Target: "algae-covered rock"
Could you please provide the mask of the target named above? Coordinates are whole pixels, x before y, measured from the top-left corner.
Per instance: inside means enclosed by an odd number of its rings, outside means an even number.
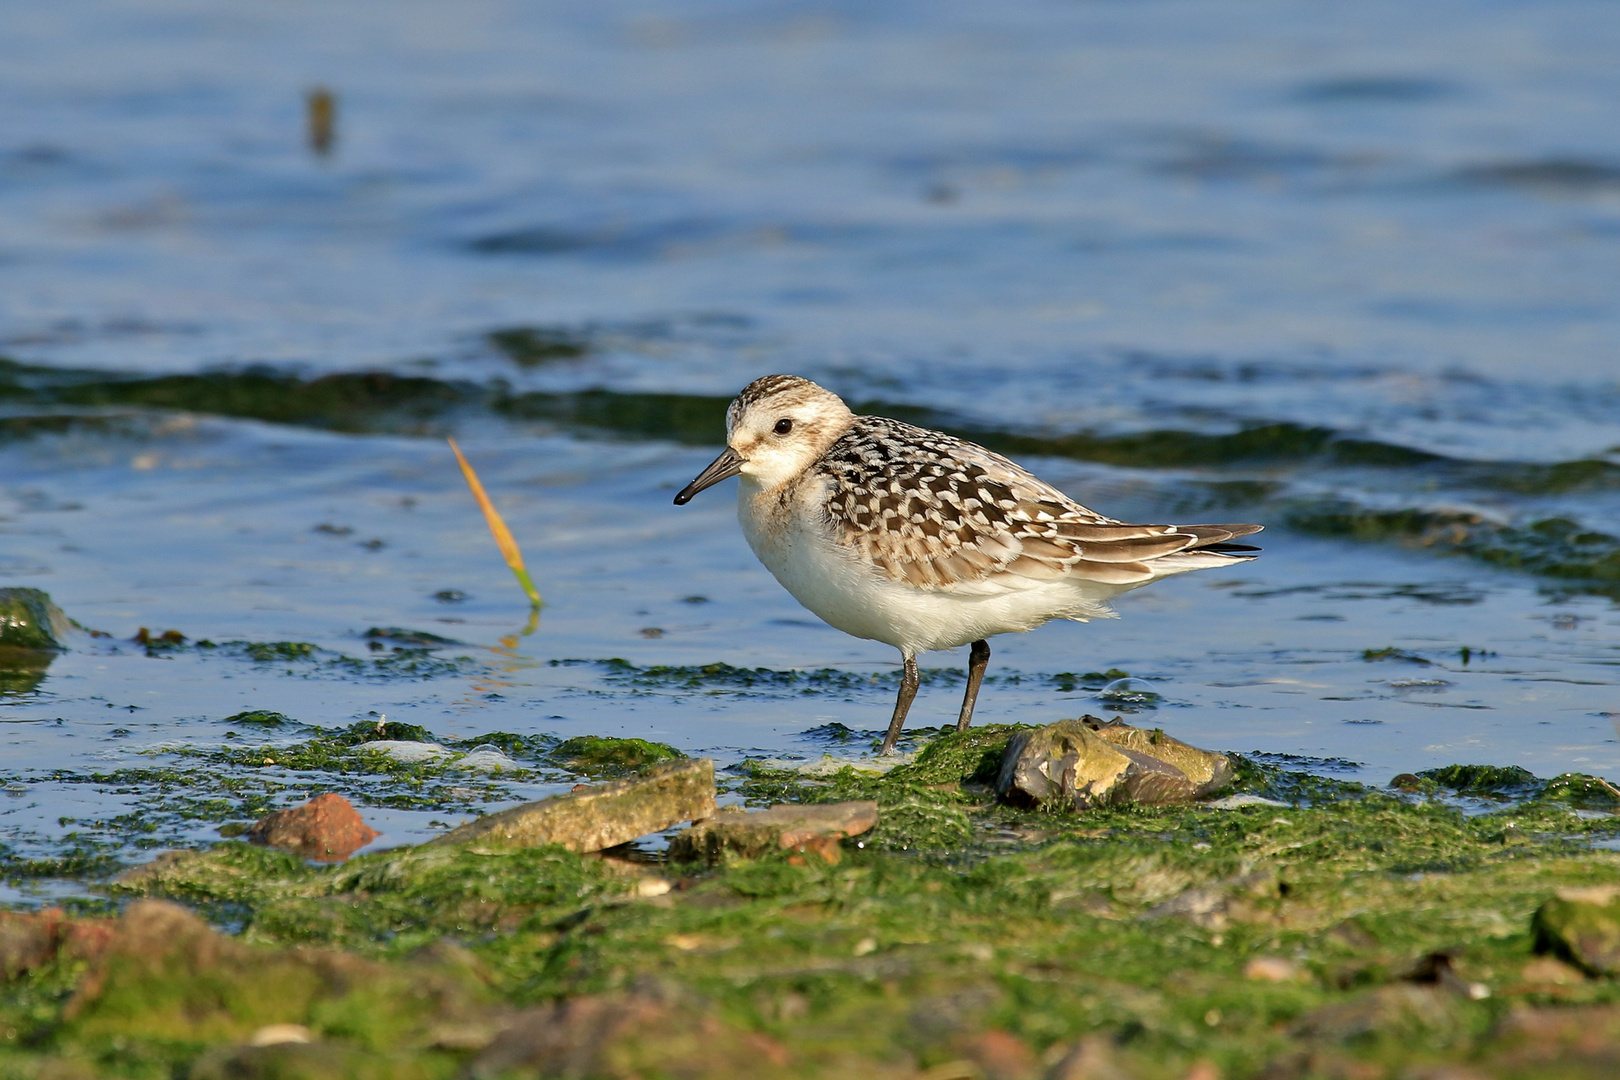
[[[0,589],[0,649],[37,650],[64,650],[72,624],[44,591],[31,588],[8,587]]]
[[[558,844],[574,852],[594,851],[618,845],[676,824],[708,818],[715,812],[714,763],[707,759],[688,759],[656,767],[643,776],[610,782],[480,817],[430,842],[436,844],[476,844],[495,847],[529,847]]]
[[[840,860],[840,840],[870,831],[878,821],[877,801],[854,801],[834,804],[779,804],[765,810],[747,812],[728,808],[707,819],[699,822],[670,841],[670,858],[692,861],[716,860],[727,851],[750,858],[771,850],[812,851],[831,864]]]
[[[1565,957],[1586,971],[1599,975],[1613,975],[1620,971],[1620,884],[1561,889],[1534,913],[1532,925],[1538,951],[1552,953]]]
[[[1431,780],[1443,788],[1449,789],[1460,795],[1499,798],[1521,798],[1534,796],[1545,786],[1545,782],[1520,766],[1450,765],[1440,768],[1425,770],[1416,774],[1416,778]]]
[[[0,694],[20,694],[32,692],[43,679],[50,664],[58,652],[65,650],[71,623],[45,592],[36,588],[0,588]]]
[[[248,710],[225,717],[222,722],[228,725],[249,726],[263,728],[275,728],[297,723],[281,712],[265,710]]]
[[[1008,741],[996,787],[999,797],[1014,804],[1039,805],[1055,801],[1067,803],[1077,810],[1128,803],[1157,804],[1187,802],[1195,797],[1200,787],[1174,766],[1124,745],[1116,745],[1102,738],[1082,720],[1073,719],[1017,733]]]
[[[352,805],[339,794],[324,793],[295,808],[272,812],[255,823],[246,835],[250,841],[293,853],[321,862],[341,862],[382,834],[367,825]]]
[[[1200,798],[1216,793],[1230,784],[1234,776],[1233,763],[1228,755],[1197,748],[1169,736],[1159,729],[1147,730],[1128,725],[1118,718],[1105,722],[1088,715],[1080,719],[1098,735],[1111,744],[1139,752],[1178,768],[1196,787],[1195,796]]]
[[[553,760],[570,769],[590,776],[611,777],[629,776],[644,772],[662,762],[684,758],[684,754],[672,746],[636,738],[620,738],[589,736],[581,736],[565,740],[551,755]]]

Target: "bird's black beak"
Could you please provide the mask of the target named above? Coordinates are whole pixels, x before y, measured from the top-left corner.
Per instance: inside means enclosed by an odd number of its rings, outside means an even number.
[[[698,493],[739,473],[744,460],[734,449],[728,447],[689,484],[674,497],[674,505],[685,505]]]

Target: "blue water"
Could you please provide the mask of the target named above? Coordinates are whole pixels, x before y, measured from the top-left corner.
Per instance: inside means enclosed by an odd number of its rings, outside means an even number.
[[[0,354],[24,364],[146,375],[268,365],[305,375],[372,370],[531,389],[728,395],[760,373],[797,371],[849,396],[944,410],[981,426],[1038,433],[1223,432],[1283,421],[1478,463],[1620,460],[1620,8],[1597,2],[1312,5],[1275,2],[764,4],[379,3],[64,2],[0,12]],[[735,528],[729,484],[678,510],[669,499],[718,449],[594,435],[472,412],[414,430],[358,436],[209,415],[117,408],[110,424],[0,442],[0,583],[41,587],[102,639],[78,638],[36,692],[0,699],[0,772],[21,790],[0,808],[0,843],[42,851],[78,817],[109,813],[119,795],[47,774],[162,759],[164,745],[219,745],[223,716],[254,706],[330,726],[384,713],[450,739],[489,730],[646,735],[722,759],[822,753],[802,732],[831,720],[876,729],[891,704],[886,685],[838,696],[627,689],[572,659],[889,672],[894,655],[816,624],[754,562]],[[1162,583],[1121,600],[1122,620],[997,639],[981,720],[1045,720],[1103,707],[1094,695],[1054,691],[1049,675],[1117,667],[1158,681],[1166,702],[1142,719],[1204,746],[1351,760],[1361,780],[1464,760],[1618,774],[1620,620],[1608,598],[1418,547],[1304,536],[1274,527],[1256,564]],[[1469,511],[1506,524],[1562,514],[1597,532],[1620,533],[1615,484],[1542,492],[1461,485],[1425,472],[1291,460],[1162,468],[1033,459],[1027,464],[1089,505],[1119,517],[1265,516],[1268,506],[1197,506],[1203,480],[1265,481],[1291,497],[1341,497],[1367,507]],[[217,640],[300,640],[363,657],[368,626],[414,626],[463,641],[468,673],[419,683],[346,680],[192,654],[156,660],[126,640],[142,625]],[[537,631],[515,639],[528,614],[437,435],[455,429],[519,537],[548,603]],[[485,338],[513,326],[563,327],[592,341],[589,355],[521,368]],[[304,94],[319,83],[338,95],[337,147],[324,159],[304,145]],[[391,844],[426,836],[430,814],[375,810]],[[913,723],[948,720],[958,689],[925,687]],[[1360,658],[1387,645],[1423,656],[1428,666]]]

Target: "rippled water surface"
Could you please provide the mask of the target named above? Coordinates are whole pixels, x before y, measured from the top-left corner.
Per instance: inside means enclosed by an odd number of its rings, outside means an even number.
[[[217,757],[307,736],[223,722],[254,708],[327,730],[386,718],[468,746],[482,736],[640,735],[720,758],[854,755],[886,718],[894,689],[893,650],[831,631],[795,605],[745,549],[726,485],[679,509],[670,498],[719,448],[725,399],[771,370],[809,375],[865,407],[960,432],[1018,458],[1086,503],[1120,518],[1267,522],[1259,562],[1161,583],[1120,600],[1121,619],[998,639],[980,719],[1034,721],[1108,708],[1089,672],[1129,671],[1161,696],[1133,718],[1210,747],[1293,755],[1367,781],[1450,762],[1518,763],[1538,773],[1619,773],[1620,400],[1620,9],[1600,2],[1316,5],[1208,2],[584,5],[510,1],[242,5],[68,1],[0,17],[0,433],[0,583],[44,588],[84,628],[36,687],[11,679],[0,702],[0,846],[14,882],[93,872],[23,860],[201,839],[247,811],[234,776],[278,806],[335,779]],[[513,784],[472,779],[434,806],[372,800],[386,844],[414,840],[477,809],[572,782],[542,769]],[[524,546],[549,605],[535,627],[457,472],[442,435],[457,434]],[[163,769],[191,761],[225,778],[196,813],[162,819]],[[933,655],[912,724],[945,723],[960,692],[963,652]],[[337,144],[324,158],[304,145],[304,93],[320,83],[338,95]],[[185,645],[150,649],[130,640],[139,628],[180,631]],[[451,642],[370,636],[373,627],[428,632]]]

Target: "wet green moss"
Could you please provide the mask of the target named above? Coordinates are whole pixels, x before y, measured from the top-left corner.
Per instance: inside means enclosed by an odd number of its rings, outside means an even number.
[[[272,729],[298,723],[282,713],[265,710],[247,710],[225,718],[221,723],[237,726],[247,726]]]
[[[1364,649],[1361,654],[1361,660],[1369,662],[1388,661],[1410,663],[1426,666],[1433,662],[1417,654],[1390,646],[1374,649]]]
[[[1422,771],[1416,775],[1435,781],[1441,787],[1460,795],[1481,796],[1504,798],[1524,798],[1540,794],[1546,784],[1527,770],[1514,766],[1453,765],[1441,768]]]
[[[806,694],[845,693],[875,689],[892,690],[899,684],[897,671],[885,671],[868,674],[828,668],[811,671],[737,667],[729,664],[637,666],[619,658],[598,661],[574,659],[551,660],[551,666],[597,666],[610,684],[645,690],[687,690],[717,693],[729,692]],[[924,669],[920,674],[924,685],[955,685],[965,680],[965,672],[955,668]]]
[[[960,731],[948,731],[924,746],[914,759],[890,771],[885,784],[991,784],[997,775],[1007,743],[1014,732],[1026,729],[1029,725],[999,725],[991,724]]]
[[[590,352],[589,340],[586,336],[563,327],[514,327],[489,332],[485,338],[495,349],[523,368],[540,367],[557,361],[579,359]]]
[[[310,643],[296,642],[227,642],[225,646],[239,649],[244,656],[256,662],[284,662],[313,659],[319,647]]]
[[[309,380],[271,369],[118,379],[73,378],[74,373],[58,373],[59,382],[35,393],[54,403],[82,406],[137,406],[230,416],[356,433],[407,428],[442,416],[476,396],[474,388],[427,378],[400,376],[384,372],[341,373]]]
[[[1476,514],[1408,509],[1390,511],[1374,510],[1343,502],[1295,506],[1286,512],[1287,525],[1306,533],[1368,541],[1395,542],[1451,554],[1461,554],[1507,569],[1521,570],[1548,577],[1611,582],[1620,581],[1620,538],[1587,529],[1567,518],[1549,518],[1518,525],[1491,522]]]
[[[574,771],[593,777],[620,777],[638,774],[661,762],[685,758],[685,754],[669,745],[636,738],[621,738],[580,736],[563,741],[550,755],[554,761]]]
[[[644,1022],[617,1034],[615,1045],[669,1063],[696,1052],[705,1076],[875,1076],[889,1062],[915,1069],[961,1059],[986,1031],[1024,1046],[1032,1060],[1098,1032],[1143,1080],[1180,1080],[1200,1058],[1229,1078],[1315,1074],[1278,1071],[1299,1055],[1340,1062],[1329,1075],[1402,1075],[1444,1061],[1495,1062],[1502,1019],[1518,1004],[1550,1000],[1620,1009],[1620,982],[1536,983],[1525,974],[1537,948],[1530,917],[1558,887],[1614,879],[1620,853],[1592,849],[1583,839],[1616,826],[1539,797],[1470,817],[1439,799],[1400,797],[1244,761],[1241,782],[1296,797],[1291,806],[1118,808],[1077,815],[997,810],[979,785],[1012,727],[946,733],[883,777],[848,769],[826,776],[756,766],[739,780],[745,793],[772,800],[876,797],[882,823],[835,866],[782,854],[699,867],[626,865],[555,849],[491,852],[440,846],[370,854],[332,868],[236,842],[172,859],[122,879],[116,897],[175,897],[238,929],[240,942],[264,951],[243,968],[215,976],[207,1000],[173,996],[207,989],[192,976],[155,970],[120,982],[106,1009],[62,1022],[72,972],[52,967],[0,987],[0,1068],[76,1055],[105,1076],[213,1068],[262,1016],[250,999],[221,1013],[248,976],[283,987],[334,1054],[392,1055],[399,1069],[465,1070],[473,1051],[428,1047],[421,1035],[467,1004],[420,994],[422,950],[460,943],[456,970],[477,973],[471,996],[495,1009],[595,995],[654,995]],[[355,994],[309,978],[291,947],[340,948],[377,970]],[[657,1017],[685,1002],[710,1020],[695,1051]],[[652,901],[637,899],[636,876],[664,873],[681,887]],[[772,1056],[745,1055],[731,1065],[727,1039],[768,1037]],[[1462,768],[1441,772],[1460,788],[1505,779]],[[1245,974],[1257,956],[1275,961],[1276,982]]]
[[[419,432],[451,423],[460,414],[481,412],[583,432],[639,439],[665,439],[693,445],[717,445],[723,431],[727,397],[592,390],[514,394],[502,384],[486,386],[377,372],[342,373],[309,380],[268,368],[146,378],[8,363],[0,368],[0,399],[56,407],[130,407],[174,409],[355,432]],[[1601,458],[1548,464],[1463,462],[1392,444],[1347,438],[1327,428],[1281,423],[1216,434],[1176,430],[1116,434],[1009,431],[986,426],[971,418],[928,409],[868,401],[856,408],[947,430],[1013,456],[1051,456],[1137,468],[1204,470],[1284,462],[1325,467],[1397,469],[1428,474],[1435,485],[1540,494],[1612,488],[1620,483],[1620,466]],[[1345,501],[1287,502],[1270,507],[1270,516],[1306,533],[1425,547],[1543,576],[1620,586],[1620,539],[1564,518],[1509,524],[1487,521],[1474,514],[1416,508],[1376,509]],[[490,342],[523,365],[546,363],[587,347],[583,340],[543,327],[494,331]],[[1273,502],[1280,492],[1270,480],[1211,481],[1204,493],[1222,507]],[[12,434],[53,431],[62,421],[47,417]]]
[[[187,653],[217,659],[240,659],[263,665],[288,665],[286,673],[308,677],[337,677],[386,680],[425,680],[466,674],[479,663],[470,656],[441,657],[437,650],[457,643],[431,635],[392,629],[385,631],[371,630],[368,637],[390,637],[399,643],[380,655],[355,657],[305,642],[259,642],[236,640],[217,643],[205,640],[191,643],[176,630],[160,636],[148,635],[140,641],[149,657],[164,657]]]

